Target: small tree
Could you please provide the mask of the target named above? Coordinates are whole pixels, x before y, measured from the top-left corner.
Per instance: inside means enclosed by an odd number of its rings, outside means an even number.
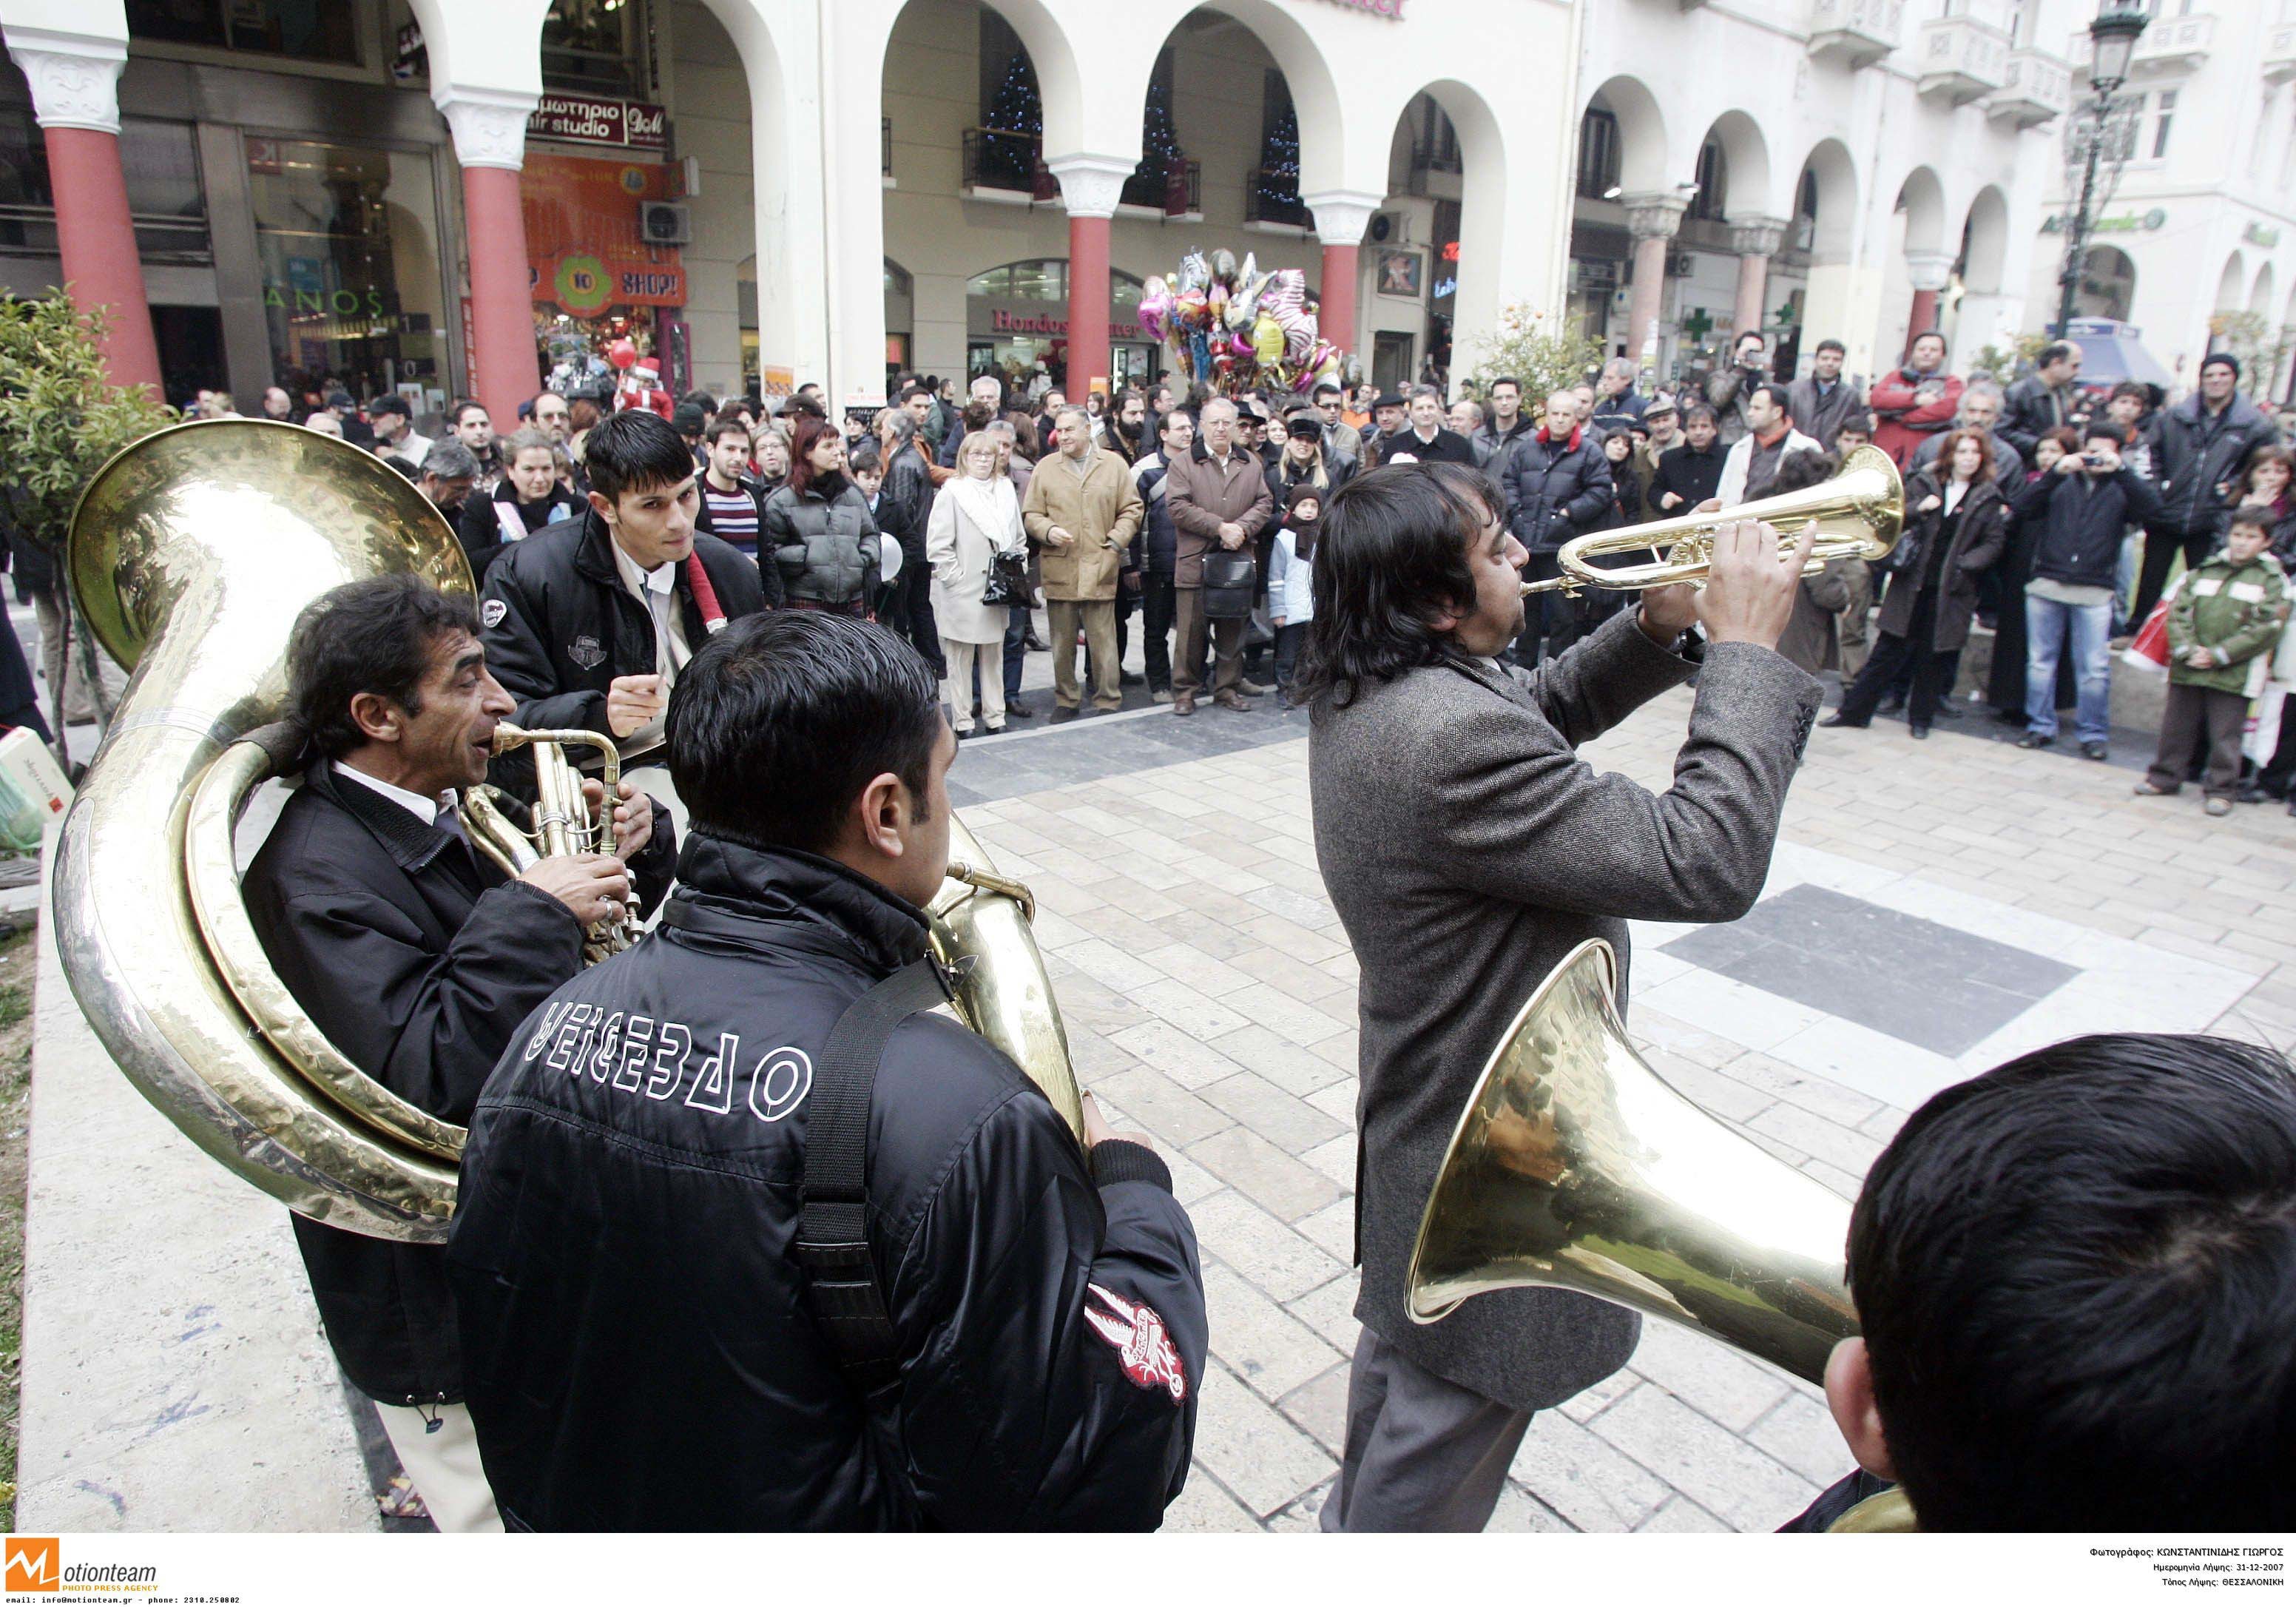
[[[2221,313],[2211,317],[2208,325],[2217,340],[2217,348],[2229,351],[2240,360],[2242,370],[2241,386],[2253,398],[2267,398],[2288,356],[2296,331],[2285,326],[2274,330],[2264,315],[2252,312]]]
[[[1601,342],[1568,327],[1567,321],[1516,302],[1502,308],[1497,328],[1490,336],[1468,340],[1477,357],[1471,376],[1478,395],[1488,396],[1492,381],[1506,376],[1521,381],[1525,405],[1534,416],[1546,396],[1582,382],[1603,361]]]
[[[176,420],[176,413],[139,387],[118,387],[106,381],[99,343],[104,326],[102,310],[83,314],[61,291],[36,299],[0,294],[0,459],[7,483],[7,515],[18,532],[46,551],[54,560],[70,635],[77,638],[79,663],[102,721],[111,717],[91,639],[64,578],[65,539],[78,499],[95,472],[120,447]],[[61,684],[50,688],[55,731],[61,742],[65,691]]]

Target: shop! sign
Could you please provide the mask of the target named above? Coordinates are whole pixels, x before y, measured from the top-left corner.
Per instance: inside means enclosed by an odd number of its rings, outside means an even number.
[[[667,150],[666,113],[660,105],[575,94],[549,92],[543,94],[528,124],[529,139],[649,151]]]
[[[647,243],[638,223],[645,201],[669,199],[676,169],[661,163],[529,153],[521,172],[521,204],[528,241],[531,299],[578,317],[590,318],[614,306],[683,307],[686,286],[678,249]]]

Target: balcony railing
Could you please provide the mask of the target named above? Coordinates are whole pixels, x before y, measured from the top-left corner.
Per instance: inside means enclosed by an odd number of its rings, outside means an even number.
[[[1818,59],[1838,61],[1855,68],[1874,64],[1895,51],[1902,36],[1904,0],[1810,0],[1808,53]]]
[[[1168,217],[1201,217],[1201,163],[1194,160],[1175,155],[1160,168],[1145,159],[1126,183],[1120,196],[1122,204],[1158,211]]]
[[[1059,182],[1042,162],[1040,135],[982,128],[965,129],[962,139],[963,187],[965,193],[988,193],[1022,196],[1039,202],[1059,200]]]
[[[2154,19],[2136,42],[2132,59],[2132,71],[2193,68],[2203,61],[2213,48],[2216,17],[2206,12]],[[2087,78],[2094,61],[2094,41],[2084,28],[2070,36],[2070,57],[2076,77]]]
[[[1949,16],[1928,21],[1923,24],[1917,88],[1919,94],[1955,106],[1964,105],[2001,88],[2005,79],[2010,39],[2003,31],[1966,16]]]
[[[2028,48],[2010,52],[2001,87],[1987,102],[1986,111],[1992,119],[2010,123],[2021,129],[2041,126],[2063,114],[2070,101],[2070,71],[2066,63],[2039,50]]]
[[[1272,223],[1307,228],[1312,228],[1311,211],[1299,198],[1296,174],[1254,168],[1246,175],[1245,217],[1247,222]]]
[[[2296,22],[2276,26],[2268,32],[2262,63],[2263,75],[2268,83],[2277,84],[2296,77]]]

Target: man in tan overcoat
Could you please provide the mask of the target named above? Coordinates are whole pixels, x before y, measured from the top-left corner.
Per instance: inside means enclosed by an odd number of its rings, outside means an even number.
[[[1054,655],[1055,724],[1078,717],[1081,697],[1075,668],[1078,632],[1083,629],[1091,652],[1095,706],[1105,713],[1121,707],[1120,670],[1116,632],[1116,597],[1124,551],[1142,526],[1144,504],[1123,461],[1093,441],[1093,422],[1085,408],[1070,406],[1056,414],[1057,453],[1039,462],[1022,507],[1022,523],[1030,541],[1040,547],[1042,577]]]

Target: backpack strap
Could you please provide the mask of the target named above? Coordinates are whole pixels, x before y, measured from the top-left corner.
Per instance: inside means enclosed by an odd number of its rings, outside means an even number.
[[[840,1367],[865,1398],[888,1390],[898,1380],[898,1339],[874,1267],[866,1237],[866,1144],[874,1080],[886,1041],[905,1019],[950,998],[947,980],[929,954],[880,981],[845,1009],[831,1033],[812,1079],[800,1218],[793,1253],[807,1275],[810,1307],[840,1359]]]

